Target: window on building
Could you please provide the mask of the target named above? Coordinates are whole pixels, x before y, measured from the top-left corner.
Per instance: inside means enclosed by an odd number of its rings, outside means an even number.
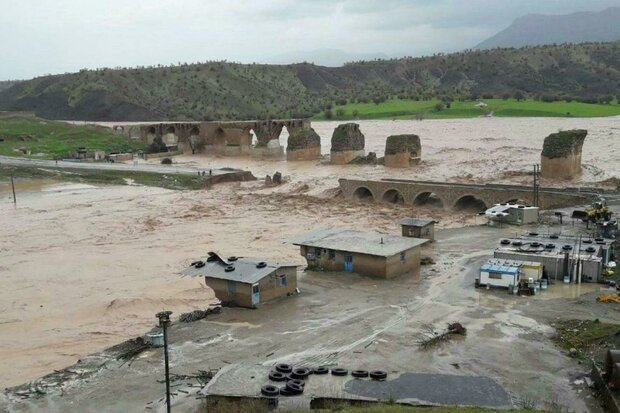
[[[330,250],[328,252],[330,261],[331,260],[335,260],[335,255],[336,257],[335,250]]]
[[[502,274],[498,273],[490,272],[489,274],[489,278],[494,279],[502,279]]]
[[[287,286],[287,279],[286,275],[283,274],[279,276],[279,285],[280,287],[284,287]]]
[[[256,284],[252,286],[252,293],[254,294],[259,293],[259,284]]]
[[[315,254],[316,258],[320,258],[321,256],[321,248],[315,248]]]
[[[405,262],[406,258],[406,251],[405,253],[404,251],[400,253],[400,260],[401,262]]]

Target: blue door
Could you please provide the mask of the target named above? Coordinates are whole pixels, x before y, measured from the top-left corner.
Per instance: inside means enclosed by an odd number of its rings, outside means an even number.
[[[259,284],[253,284],[252,287],[252,305],[255,306],[259,304],[260,302],[260,295]]]
[[[348,272],[352,272],[353,270],[353,259],[352,255],[345,255],[344,258],[344,271]]]

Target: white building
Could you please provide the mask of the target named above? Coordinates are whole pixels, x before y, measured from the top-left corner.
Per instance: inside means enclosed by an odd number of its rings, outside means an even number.
[[[511,286],[515,286],[521,283],[527,283],[530,279],[537,282],[542,276],[542,264],[535,262],[518,261],[510,260],[492,259],[481,266],[477,284],[481,286],[508,288]]]
[[[508,223],[508,224],[521,225],[534,223],[538,223],[539,213],[539,208],[534,206],[529,206],[518,204],[502,203],[504,204],[497,204],[485,211],[485,215],[489,220]]]

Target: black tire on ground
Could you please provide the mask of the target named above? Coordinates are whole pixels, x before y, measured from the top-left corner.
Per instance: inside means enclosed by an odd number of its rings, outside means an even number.
[[[376,371],[371,371],[369,374],[372,379],[378,380],[382,380],[387,378],[387,372],[380,370],[374,370]]]
[[[289,392],[295,395],[296,394],[302,394],[304,389],[301,385],[298,384],[291,381],[288,381],[285,387]]]
[[[300,379],[291,379],[286,383],[292,383],[300,385],[302,388],[305,387],[305,381]]]
[[[313,374],[317,375],[321,375],[329,373],[329,369],[328,368],[323,366],[319,366],[319,367],[313,369]]]
[[[293,366],[289,364],[284,363],[280,363],[275,365],[275,367],[277,371],[285,374],[291,373],[293,369]]]
[[[303,367],[305,368],[297,368],[293,369],[291,373],[291,377],[294,379],[303,379],[307,377],[311,372],[310,369]]]
[[[269,379],[273,381],[280,382],[285,381],[286,379],[286,375],[283,373],[279,371],[270,371],[269,375]]]
[[[351,373],[352,376],[358,378],[364,378],[369,376],[369,372],[365,370],[353,370]]]
[[[289,391],[285,386],[280,388],[279,393],[282,396],[294,396],[294,394]]]
[[[205,266],[205,263],[201,261],[195,264],[195,268],[201,268]]]
[[[262,386],[261,390],[261,394],[265,396],[271,397],[275,397],[279,395],[281,390],[277,387],[269,384],[267,385]]]
[[[331,374],[335,376],[347,376],[348,374],[348,370],[343,368],[334,368],[331,370]]]

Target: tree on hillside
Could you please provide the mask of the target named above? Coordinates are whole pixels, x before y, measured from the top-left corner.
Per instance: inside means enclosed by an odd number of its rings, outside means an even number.
[[[331,110],[332,109],[326,109],[324,112],[325,118],[327,119],[331,119],[333,118],[333,114]]]
[[[343,118],[345,115],[345,110],[342,108],[338,108],[336,111],[336,117],[339,118]]]
[[[516,91],[514,95],[514,99],[516,99],[519,103],[522,99],[523,101],[525,98],[524,94],[520,91]]]

